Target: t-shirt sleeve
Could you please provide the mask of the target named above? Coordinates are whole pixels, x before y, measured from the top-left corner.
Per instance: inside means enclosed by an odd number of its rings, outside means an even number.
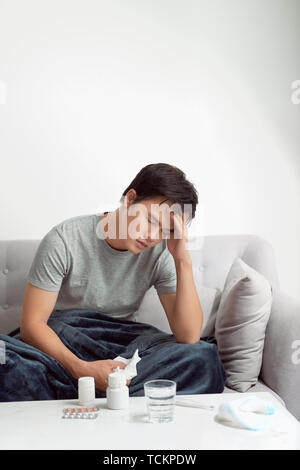
[[[175,263],[173,258],[169,251],[166,249],[161,256],[158,262],[158,267],[156,276],[154,282],[154,286],[157,291],[158,296],[159,295],[167,293],[176,293],[177,280]]]
[[[56,228],[52,228],[42,239],[35,254],[29,273],[26,280],[33,285],[40,288],[51,291],[59,291],[63,280],[68,271],[68,260],[66,244]]]

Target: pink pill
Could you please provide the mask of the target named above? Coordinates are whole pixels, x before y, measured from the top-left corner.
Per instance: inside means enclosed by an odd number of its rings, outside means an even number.
[[[77,412],[78,411],[77,408],[73,408],[73,412]]]

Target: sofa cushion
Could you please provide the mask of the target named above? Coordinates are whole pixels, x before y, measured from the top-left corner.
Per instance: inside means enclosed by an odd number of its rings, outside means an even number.
[[[227,276],[222,294],[218,311],[216,317],[215,332],[219,353],[227,375],[226,386],[240,392],[245,392],[252,386],[256,384],[261,368],[265,334],[267,324],[271,310],[273,295],[272,286],[264,276],[237,257],[234,261]]]
[[[172,334],[165,311],[153,286],[146,292],[146,293],[139,308],[134,317],[134,321],[150,324],[167,333]],[[211,326],[205,327],[210,317],[215,319],[221,296],[221,293],[220,289],[209,288],[204,286],[201,286],[196,282],[197,291],[203,312],[203,324],[201,337],[209,335],[214,326],[214,319]]]

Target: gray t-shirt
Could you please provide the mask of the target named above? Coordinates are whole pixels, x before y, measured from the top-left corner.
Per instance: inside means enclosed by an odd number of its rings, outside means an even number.
[[[155,246],[135,254],[129,251],[120,251],[111,247],[106,240],[97,236],[97,226],[104,212],[96,214],[76,216],[65,220],[53,227],[42,239],[37,250],[27,278],[28,282],[35,286],[50,291],[59,291],[57,301],[53,310],[63,310],[75,308],[96,310],[117,318],[134,319],[134,314],[138,309],[147,290],[153,285],[158,294],[171,293],[176,293],[176,269],[173,257],[168,250],[166,239]]]

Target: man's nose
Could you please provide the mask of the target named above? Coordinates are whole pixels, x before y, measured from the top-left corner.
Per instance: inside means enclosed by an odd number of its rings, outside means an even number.
[[[146,238],[150,241],[155,240],[159,238],[159,229],[153,228],[152,226],[152,231],[150,227],[148,230],[148,232],[149,233],[145,234],[145,238]]]

